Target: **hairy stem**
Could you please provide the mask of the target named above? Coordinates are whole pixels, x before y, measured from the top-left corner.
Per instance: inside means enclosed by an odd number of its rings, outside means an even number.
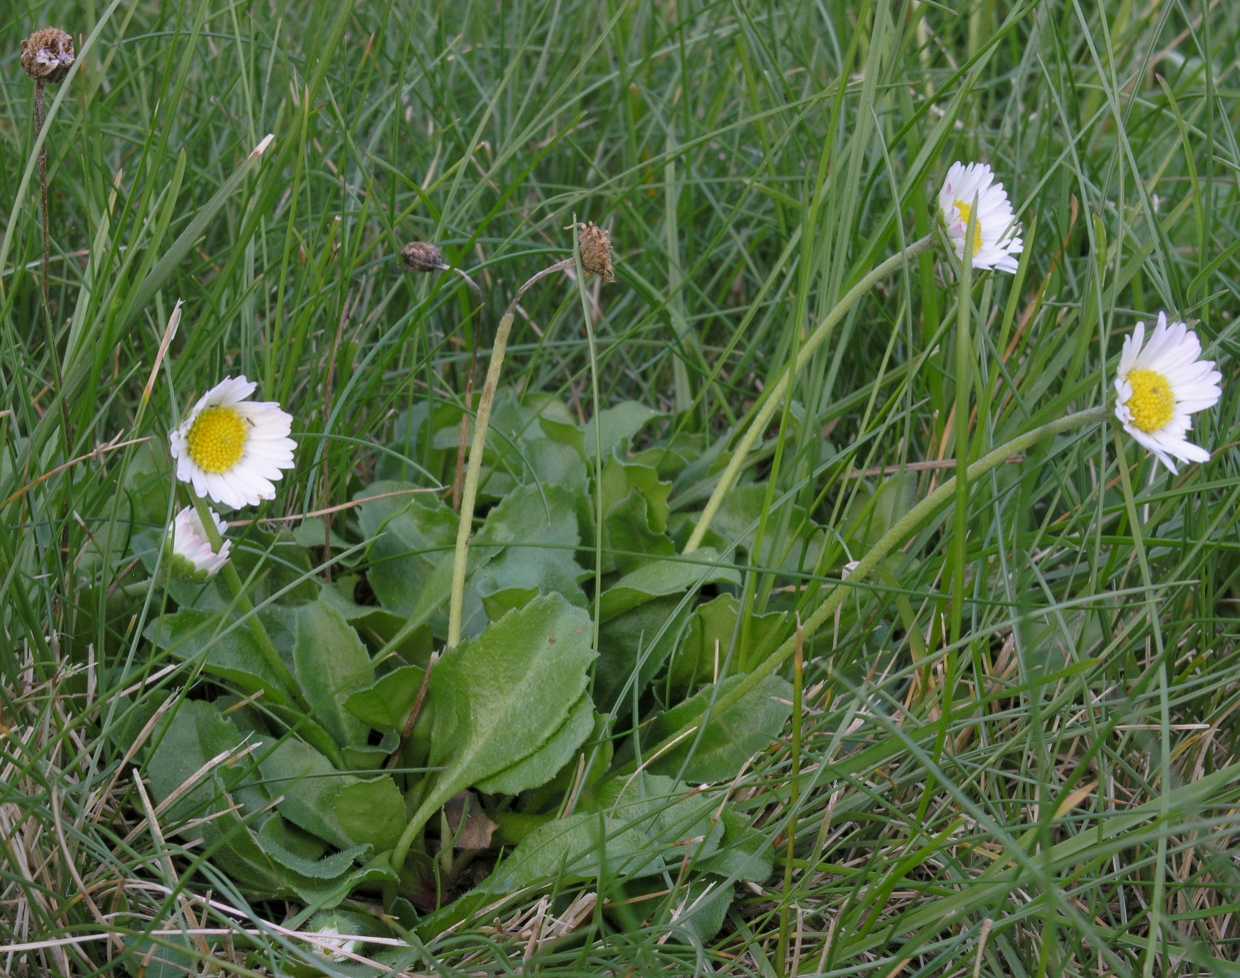
[[[50,251],[49,200],[46,141],[40,146],[38,158],[41,196],[42,245],[41,285],[44,305],[49,308],[49,261]],[[44,85],[42,79],[36,79],[34,93],[34,133],[36,141],[43,127],[45,115],[44,110]]]
[[[538,272],[523,284],[501,318],[478,405],[461,502],[458,530],[454,553],[453,576],[450,595],[447,649],[458,645],[461,636],[465,583],[470,535],[491,411],[498,386],[509,336],[519,301],[532,286],[546,277],[573,266],[574,260],[570,258],[556,263]]]
[[[220,572],[233,597],[238,609],[265,661],[302,708],[307,706],[295,678],[276,648],[257,613],[233,564],[229,560]],[[223,540],[212,519],[207,502],[190,490],[193,505],[213,550],[218,552]]]
[[[929,235],[912,243],[902,251],[888,258],[864,277],[842,297],[802,345],[793,364],[784,371],[777,382],[766,391],[754,417],[745,431],[708,501],[684,549],[685,554],[693,553],[699,548],[722,503],[737,481],[751,450],[762,434],[793,383],[818,349],[848,312],[880,281],[931,246],[934,237]]]

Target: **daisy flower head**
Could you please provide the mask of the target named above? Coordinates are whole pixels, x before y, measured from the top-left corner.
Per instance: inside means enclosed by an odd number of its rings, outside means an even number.
[[[293,454],[296,444],[289,436],[292,419],[276,402],[257,402],[248,400],[258,385],[242,376],[223,380],[200,398],[183,422],[170,434],[170,447],[178,479],[190,483],[197,494],[234,509],[275,498],[275,481],[281,480],[282,470],[294,467]]]
[[[196,580],[205,580],[215,575],[229,561],[231,542],[223,539],[218,552],[214,550],[200,517],[193,507],[185,507],[173,519],[171,548],[173,572],[181,576]],[[213,510],[207,509],[218,533],[222,536],[227,526]]]
[[[995,269],[1013,274],[1019,266],[1015,257],[1023,250],[1020,225],[1016,220],[1012,206],[1001,183],[996,183],[991,168],[985,163],[965,164],[956,161],[949,169],[939,195],[940,212],[948,234],[958,257],[963,260],[968,252],[973,268],[987,270]],[[965,245],[971,219],[973,223],[973,240]]]
[[[1168,322],[1165,312],[1161,313],[1147,345],[1145,341],[1145,323],[1138,323],[1134,331],[1124,342],[1115,384],[1117,395],[1115,414],[1125,430],[1173,473],[1177,473],[1176,462],[1206,462],[1210,456],[1208,451],[1188,441],[1186,436],[1191,427],[1191,415],[1214,406],[1219,401],[1221,376],[1214,362],[1200,359],[1201,345],[1197,335],[1181,322]]]

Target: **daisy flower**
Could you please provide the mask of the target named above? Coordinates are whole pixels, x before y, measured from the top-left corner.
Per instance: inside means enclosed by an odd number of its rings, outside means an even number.
[[[351,953],[355,953],[361,942],[343,935],[334,927],[328,926],[315,931],[316,937],[314,941],[315,949],[321,954],[333,961],[344,961],[348,959]]]
[[[275,498],[274,482],[282,478],[282,469],[292,468],[295,442],[288,437],[293,419],[274,402],[248,402],[257,385],[241,376],[225,379],[201,397],[183,422],[170,436],[171,455],[176,462],[176,478],[191,483],[197,494],[234,509]]]
[[[994,175],[989,165],[981,163],[965,164],[956,161],[950,168],[939,195],[940,213],[958,257],[963,261],[966,251],[966,238],[971,218],[974,224],[973,240],[968,250],[974,268],[986,270],[993,269],[1013,273],[1019,268],[1015,256],[1022,252],[1021,229],[1002,184],[994,182]],[[977,210],[975,218],[972,210],[976,204]]]
[[[1201,345],[1197,335],[1181,322],[1168,323],[1165,312],[1161,312],[1148,344],[1144,344],[1145,324],[1138,323],[1133,333],[1124,340],[1115,387],[1118,396],[1115,413],[1125,430],[1173,473],[1177,472],[1174,459],[1184,462],[1206,462],[1210,456],[1208,451],[1187,441],[1186,436],[1191,427],[1190,415],[1214,406],[1219,401],[1221,376],[1213,361],[1200,360]]]
[[[231,541],[223,540],[218,553],[213,549],[200,517],[193,507],[186,507],[177,514],[172,525],[172,558],[174,571],[186,577],[202,580],[212,577],[228,562],[231,546]],[[213,510],[207,509],[218,533],[223,535],[226,525]]]

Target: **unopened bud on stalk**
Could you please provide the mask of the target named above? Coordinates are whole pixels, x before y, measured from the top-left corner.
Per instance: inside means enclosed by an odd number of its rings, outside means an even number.
[[[412,271],[421,272],[443,271],[449,268],[437,246],[428,242],[413,242],[408,244],[402,249],[401,256],[406,267]]]
[[[35,32],[22,43],[20,61],[25,72],[34,80],[49,83],[59,83],[66,77],[75,60],[75,52],[71,36],[58,28],[48,27]]]
[[[582,265],[587,272],[597,276],[605,283],[615,282],[612,247],[609,232],[593,223],[578,224],[578,236]]]

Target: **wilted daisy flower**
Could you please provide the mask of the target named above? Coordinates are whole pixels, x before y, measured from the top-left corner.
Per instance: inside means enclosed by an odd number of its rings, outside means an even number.
[[[1021,230],[1002,184],[995,182],[991,167],[982,163],[964,164],[956,161],[950,168],[939,195],[941,215],[958,257],[964,260],[966,252],[966,238],[971,218],[974,224],[973,239],[968,250],[974,269],[999,269],[1013,274],[1019,267],[1015,258],[1022,250]],[[976,203],[977,214],[972,213]]]
[[[288,437],[293,419],[274,402],[252,402],[247,400],[257,385],[242,376],[224,380],[201,397],[182,424],[170,435],[171,453],[177,463],[176,474],[180,480],[191,483],[196,493],[232,508],[239,508],[275,497],[274,481],[282,479],[282,469],[292,468],[295,442]]]
[[[172,564],[174,572],[187,577],[203,580],[213,576],[228,562],[232,542],[224,539],[217,553],[213,548],[199,516],[194,507],[186,507],[177,514],[172,524]],[[213,510],[207,509],[218,533],[222,536],[226,525]]]
[[[1201,345],[1197,335],[1181,322],[1168,323],[1165,312],[1161,312],[1148,344],[1144,345],[1145,325],[1141,322],[1124,342],[1115,384],[1118,397],[1115,412],[1124,429],[1146,448],[1174,474],[1177,470],[1173,458],[1186,462],[1206,462],[1210,456],[1208,451],[1187,441],[1186,436],[1191,427],[1190,415],[1216,405],[1221,395],[1221,375],[1213,362],[1199,359]]]

